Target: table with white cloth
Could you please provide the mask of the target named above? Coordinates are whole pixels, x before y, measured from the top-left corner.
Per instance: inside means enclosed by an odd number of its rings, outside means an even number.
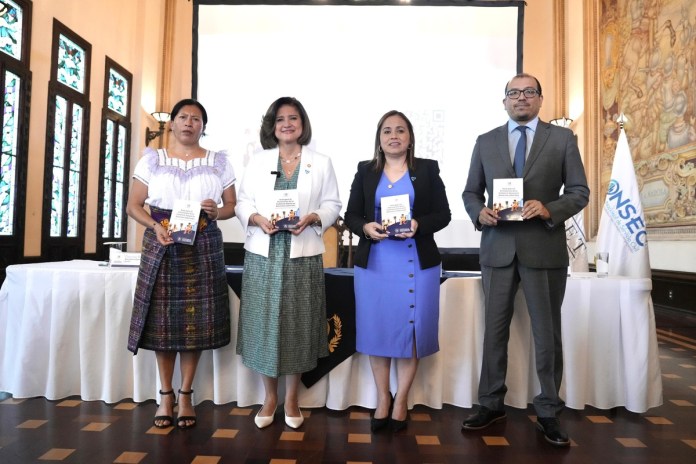
[[[77,395],[86,400],[101,400],[112,404],[128,397],[138,402],[157,398],[159,386],[154,352],[142,350],[134,357],[126,348],[137,269],[109,267],[95,261],[79,261],[10,265],[0,292],[0,390],[19,398],[42,396],[52,400]],[[618,277],[599,278],[589,273],[569,277],[562,312],[565,369],[561,394],[569,408],[582,409],[587,405],[603,409],[622,407],[639,413],[662,404],[662,391],[650,280]],[[477,390],[482,353],[484,315],[482,281],[477,277],[450,277],[441,284],[440,352],[421,360],[408,402],[440,409],[444,403],[467,408],[477,403]],[[239,298],[229,289],[233,339],[228,346],[202,353],[193,387],[195,403],[211,400],[218,405],[236,401],[241,406],[263,403],[262,377],[244,366],[235,351]],[[376,392],[368,356],[355,353],[309,388],[301,387],[299,398],[302,407],[324,407],[341,411],[353,405],[375,408]],[[510,338],[506,404],[525,409],[539,391],[529,319],[521,292],[517,297]],[[396,385],[396,375],[392,372],[392,392]],[[176,367],[175,386],[180,381]]]

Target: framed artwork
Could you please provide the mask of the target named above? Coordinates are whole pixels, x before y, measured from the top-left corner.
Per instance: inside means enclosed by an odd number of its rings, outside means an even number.
[[[587,62],[596,64],[596,69],[590,70],[590,81],[595,84],[587,99],[596,98],[592,108],[587,141],[598,153],[593,160],[596,176],[594,187],[598,198],[595,208],[597,223],[604,202],[619,133],[618,117],[623,114],[626,120],[624,126],[633,159],[648,231],[651,238],[671,240],[696,238],[696,84],[696,3],[691,0],[595,0],[589,12],[591,28],[596,34],[587,53],[593,57]]]

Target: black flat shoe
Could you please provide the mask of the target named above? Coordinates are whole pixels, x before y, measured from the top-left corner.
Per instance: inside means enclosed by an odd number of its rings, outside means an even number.
[[[471,415],[464,420],[462,424],[462,429],[471,431],[474,430],[481,430],[491,425],[496,422],[501,421],[506,419],[506,412],[503,410],[492,410],[484,406],[480,406],[477,413]]]
[[[196,416],[177,416],[177,427],[183,430],[192,428],[196,426],[197,420]],[[178,391],[180,395],[192,395],[193,390],[187,391],[183,391],[179,389]],[[188,421],[191,424],[187,424]]]
[[[174,422],[174,417],[166,415],[162,415],[160,416],[155,416],[153,420],[153,425],[157,428],[161,429],[165,429],[173,426]],[[160,390],[159,392],[160,396],[171,396],[175,397],[173,390],[171,390],[164,392]],[[159,422],[166,421],[168,422],[165,424],[157,424],[158,420]],[[174,405],[176,402],[174,400]]]
[[[536,427],[543,433],[546,441],[552,445],[560,447],[566,447],[570,445],[570,441],[566,432],[561,429],[559,418],[551,417],[537,417]]]

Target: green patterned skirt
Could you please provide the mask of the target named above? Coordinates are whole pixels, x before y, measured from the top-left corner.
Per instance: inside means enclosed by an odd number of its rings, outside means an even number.
[[[266,376],[275,377],[282,375],[303,373],[316,367],[318,358],[328,356],[326,304],[322,255],[289,259],[291,233],[279,232],[270,237],[270,246],[268,258],[247,251],[245,255],[237,343],[237,353],[242,356],[244,365]]]

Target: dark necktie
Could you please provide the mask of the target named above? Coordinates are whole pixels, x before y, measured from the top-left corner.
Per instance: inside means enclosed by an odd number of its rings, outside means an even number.
[[[520,125],[514,129],[520,131],[520,138],[517,144],[514,155],[514,161],[513,165],[517,177],[523,177],[523,173],[526,155],[527,137],[526,131],[527,127],[523,125]]]

